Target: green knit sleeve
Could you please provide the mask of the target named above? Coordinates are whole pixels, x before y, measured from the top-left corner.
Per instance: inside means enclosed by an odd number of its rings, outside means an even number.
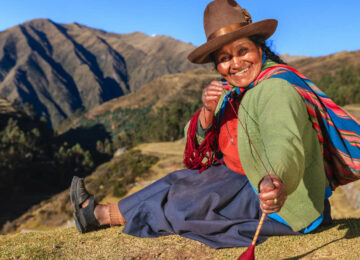
[[[258,92],[257,111],[259,129],[264,149],[261,155],[263,161],[270,172],[279,176],[285,184],[288,194],[290,194],[296,189],[304,174],[305,166],[305,152],[306,148],[304,140],[304,137],[311,128],[305,104],[301,96],[291,84],[284,80],[280,79],[269,79],[264,81],[257,86],[262,90]],[[267,174],[265,168],[261,167],[263,172],[263,176]]]
[[[201,120],[198,120],[197,127],[196,136],[197,144],[201,144],[203,141],[205,137],[206,131],[206,130],[202,128],[200,123],[199,121]],[[191,121],[188,121],[184,129],[185,140],[187,140],[187,134],[190,122]]]

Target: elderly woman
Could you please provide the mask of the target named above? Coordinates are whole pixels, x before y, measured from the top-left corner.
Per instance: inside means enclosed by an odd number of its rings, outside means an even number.
[[[204,28],[208,41],[188,55],[190,62],[199,63],[213,62],[223,81],[213,81],[204,88],[202,96],[203,107],[191,120],[186,129],[187,141],[184,162],[188,169],[173,172],[142,190],[114,204],[108,205],[96,205],[94,197],[87,192],[82,179],[74,177],[71,188],[71,196],[77,228],[81,232],[86,232],[104,225],[125,225],[123,232],[140,237],[155,237],[163,235],[176,234],[199,241],[216,248],[249,245],[263,212],[267,214],[259,239],[260,243],[272,235],[292,235],[310,232],[323,223],[331,223],[330,206],[327,199],[331,194],[330,186],[335,187],[334,180],[330,184],[324,171],[331,169],[331,161],[328,156],[325,165],[322,150],[323,138],[320,129],[327,126],[317,120],[319,109],[312,110],[314,101],[307,96],[309,82],[299,73],[286,65],[265,44],[265,40],[273,34],[277,26],[277,20],[270,19],[253,23],[248,12],[232,0],[215,0],[208,5],[204,13]]]

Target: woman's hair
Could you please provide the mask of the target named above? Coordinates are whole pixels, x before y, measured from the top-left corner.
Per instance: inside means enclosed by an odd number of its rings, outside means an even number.
[[[267,58],[277,63],[287,65],[284,61],[267,46],[263,36],[259,35],[253,35],[248,37],[255,45],[261,47]],[[217,64],[215,58],[214,52],[210,54],[214,65],[215,70],[217,70]]]
[[[263,36],[259,35],[253,35],[248,38],[257,46],[260,46],[267,58],[277,63],[282,64],[286,64],[279,56],[272,51],[271,50],[266,44]]]

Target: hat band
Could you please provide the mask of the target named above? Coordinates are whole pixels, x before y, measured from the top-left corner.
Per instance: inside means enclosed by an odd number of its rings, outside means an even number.
[[[247,22],[243,22],[241,23],[237,23],[229,25],[230,26],[223,27],[217,30],[210,35],[209,36],[207,39],[207,41],[209,41],[220,36],[230,33],[244,26],[248,25],[248,23]]]

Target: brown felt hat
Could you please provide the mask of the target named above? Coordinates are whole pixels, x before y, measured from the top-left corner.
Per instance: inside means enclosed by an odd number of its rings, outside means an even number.
[[[274,19],[268,19],[253,23],[250,15],[247,10],[242,8],[233,0],[215,0],[208,4],[204,12],[204,28],[207,39],[207,42],[197,48],[188,55],[189,60],[194,63],[201,64],[211,62],[210,54],[225,45],[237,39],[254,35],[262,35],[266,39],[270,37],[275,32],[278,22]]]

